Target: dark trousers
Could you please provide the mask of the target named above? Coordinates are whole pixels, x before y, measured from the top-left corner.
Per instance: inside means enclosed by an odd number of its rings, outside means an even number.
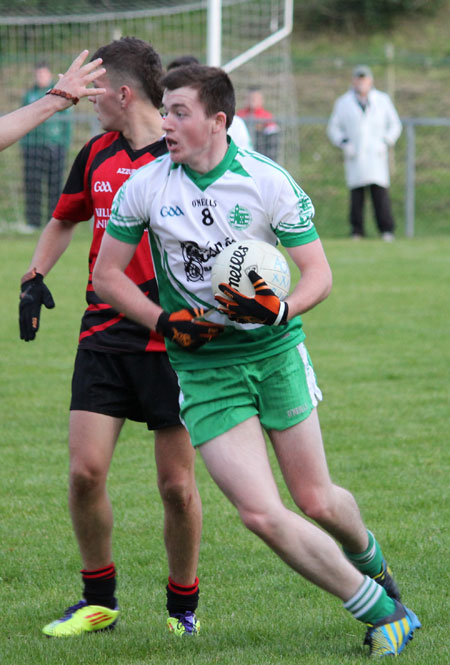
[[[38,227],[42,225],[42,215],[44,211],[45,223],[50,219],[55,208],[62,190],[66,151],[65,146],[55,145],[35,146],[25,147],[23,151],[24,165],[25,207],[27,225]],[[47,196],[47,209],[42,212],[42,197],[45,185]]]
[[[389,193],[389,189],[376,185],[370,185],[369,187],[377,226],[380,233],[393,233],[395,224],[392,213]],[[352,235],[365,235],[364,230],[364,203],[366,187],[358,187],[350,190],[350,223]]]

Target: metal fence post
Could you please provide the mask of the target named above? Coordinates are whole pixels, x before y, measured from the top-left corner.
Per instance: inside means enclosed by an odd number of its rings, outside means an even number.
[[[406,176],[405,181],[406,185],[405,192],[405,235],[408,237],[414,237],[415,211],[415,129],[414,122],[410,119],[404,119],[406,126],[406,136],[407,140],[406,153]]]

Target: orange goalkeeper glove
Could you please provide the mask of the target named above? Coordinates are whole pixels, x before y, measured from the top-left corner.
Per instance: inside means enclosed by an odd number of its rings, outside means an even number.
[[[157,332],[170,339],[183,348],[187,350],[195,350],[217,337],[224,329],[223,325],[197,320],[205,314],[203,307],[202,308],[183,309],[170,314],[164,311],[159,316],[156,327]]]
[[[225,283],[219,284],[219,288],[227,297],[218,295],[214,297],[223,307],[218,310],[224,313],[232,320],[241,323],[256,323],[268,325],[283,325],[287,323],[288,311],[288,305],[277,297],[264,280],[255,270],[249,271],[248,276],[254,287],[255,291],[255,297],[248,297],[231,287]]]

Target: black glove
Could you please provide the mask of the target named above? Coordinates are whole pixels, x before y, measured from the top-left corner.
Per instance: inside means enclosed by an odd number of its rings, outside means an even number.
[[[228,297],[215,296],[215,298],[223,307],[218,310],[223,312],[232,320],[241,323],[256,323],[268,325],[282,325],[287,323],[288,309],[288,304],[280,300],[256,271],[252,270],[247,274],[254,287],[255,291],[255,297],[247,297],[225,283],[219,284],[219,289]]]
[[[218,336],[224,329],[223,325],[197,320],[205,314],[203,308],[183,309],[170,314],[163,311],[158,319],[156,327],[157,332],[177,343],[181,347],[188,350],[195,350]]]
[[[39,328],[40,312],[43,303],[47,309],[51,309],[55,307],[54,301],[50,291],[43,281],[43,276],[34,269],[24,276],[21,288],[19,307],[19,316],[20,338],[26,341],[29,341],[34,339]]]

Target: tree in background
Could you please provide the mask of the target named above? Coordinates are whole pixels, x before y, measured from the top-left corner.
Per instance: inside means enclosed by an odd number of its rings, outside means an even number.
[[[306,27],[312,29],[319,29],[325,26],[335,27],[349,31],[365,29],[379,29],[391,27],[397,18],[404,16],[410,16],[416,14],[434,14],[447,0],[302,0],[295,3],[295,19]]]

